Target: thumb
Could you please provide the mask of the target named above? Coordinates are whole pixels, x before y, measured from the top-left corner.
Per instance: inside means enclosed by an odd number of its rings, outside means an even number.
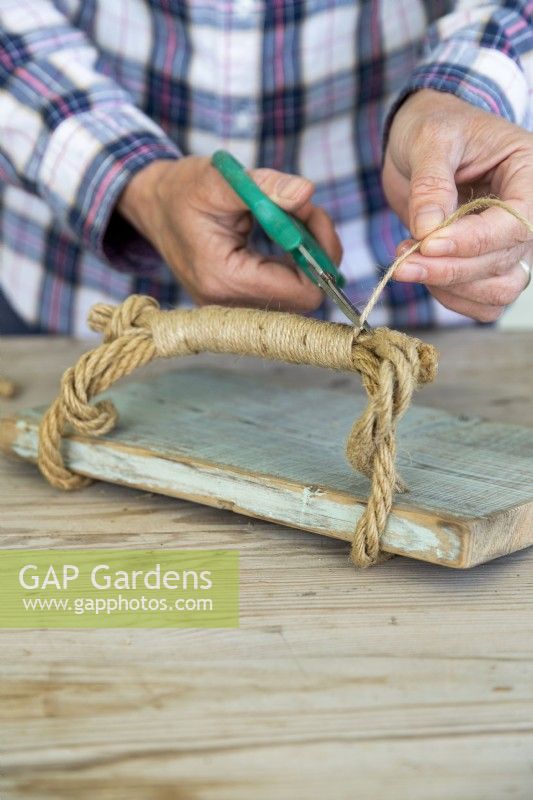
[[[259,168],[248,171],[249,175],[266,194],[276,203],[287,211],[296,211],[308,202],[314,191],[314,184],[309,180],[300,176],[282,172],[268,168]],[[232,213],[247,210],[247,207],[230,185],[208,161],[204,172],[202,184],[204,198],[211,208],[217,212]]]
[[[444,145],[437,146],[432,142],[422,148],[416,148],[412,157],[412,168],[409,191],[409,225],[412,236],[418,240],[425,238],[439,226],[457,207],[457,191],[454,174],[457,165],[452,162],[453,157],[451,147]]]
[[[264,193],[268,195],[274,202],[287,211],[297,210],[308,202],[314,191],[314,185],[310,180],[302,176],[281,172],[266,168],[251,170],[250,175]]]

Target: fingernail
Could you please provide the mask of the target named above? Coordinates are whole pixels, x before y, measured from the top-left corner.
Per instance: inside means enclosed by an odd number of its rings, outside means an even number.
[[[432,256],[444,256],[454,254],[456,247],[456,243],[452,240],[444,238],[435,237],[430,239],[424,244],[422,249],[425,255]]]
[[[276,192],[277,196],[286,199],[291,199],[298,195],[302,188],[302,180],[298,177],[292,177],[286,176],[279,180],[276,185]]]
[[[420,239],[428,235],[432,232],[444,221],[445,217],[443,210],[437,206],[426,206],[419,211],[415,218],[415,230],[416,236]]]
[[[427,277],[427,269],[421,265],[407,261],[399,266],[393,277],[397,279],[401,279],[402,281],[423,282]]]
[[[396,256],[399,257],[405,254],[410,247],[414,244],[414,240],[407,240],[399,244],[396,250]]]

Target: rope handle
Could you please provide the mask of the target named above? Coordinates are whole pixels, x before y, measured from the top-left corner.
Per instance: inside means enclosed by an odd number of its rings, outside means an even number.
[[[102,436],[112,430],[117,418],[116,410],[110,399],[91,404],[91,400],[123,377],[155,359],[189,355],[203,351],[253,356],[360,373],[369,399],[367,408],[353,426],[347,439],[346,454],[351,465],[371,479],[371,488],[366,509],[357,524],[352,543],[352,559],[357,566],[365,567],[377,562],[379,555],[379,538],[385,527],[392,505],[394,491],[403,491],[405,487],[395,468],[395,434],[397,423],[409,406],[414,388],[434,380],[438,355],[432,346],[399,332],[380,327],[368,333],[344,324],[321,321],[290,313],[213,306],[184,310],[161,311],[156,301],[149,297],[133,295],[117,306],[98,304],[90,310],[89,325],[93,330],[103,333],[103,343],[85,354],[63,376],[59,395],[42,418],[39,430],[38,466],[51,485],[66,490],[79,489],[92,481],[67,469],[61,451],[61,441],[69,425],[81,435]]]

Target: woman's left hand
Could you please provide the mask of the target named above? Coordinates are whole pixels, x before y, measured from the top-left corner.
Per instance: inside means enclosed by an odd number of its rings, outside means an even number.
[[[452,95],[431,90],[422,90],[410,96],[396,113],[391,128],[384,162],[383,183],[388,202],[418,241],[427,236],[464,201],[483,195],[497,195],[533,222],[533,134],[499,117],[480,110]],[[396,280],[425,283],[432,294],[445,306],[477,320],[487,322],[496,320],[507,306],[514,302],[529,281],[520,260],[531,264],[533,253],[533,235],[516,218],[495,206],[479,214],[470,215],[435,233],[393,274]],[[409,240],[398,245],[398,256],[413,242]]]

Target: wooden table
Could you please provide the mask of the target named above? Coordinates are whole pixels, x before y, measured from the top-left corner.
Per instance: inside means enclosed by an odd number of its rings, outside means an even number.
[[[238,548],[241,554],[241,627],[235,630],[131,630],[1,631],[0,636],[0,798],[4,799],[83,800],[126,798],[133,800],[252,800],[293,799],[496,800],[533,797],[533,548],[462,573],[400,558],[365,572],[354,571],[343,543],[171,499],[98,483],[78,494],[63,494],[46,485],[33,466],[0,457],[0,531],[2,547]],[[427,335],[442,350],[439,380],[417,396],[419,403],[496,420],[533,425],[533,334],[478,329]],[[0,368],[20,383],[24,391],[16,401],[2,401],[3,411],[51,400],[61,371],[87,346],[64,339],[2,340]],[[282,379],[354,391],[354,377],[242,359],[199,357],[197,362],[274,372]]]

